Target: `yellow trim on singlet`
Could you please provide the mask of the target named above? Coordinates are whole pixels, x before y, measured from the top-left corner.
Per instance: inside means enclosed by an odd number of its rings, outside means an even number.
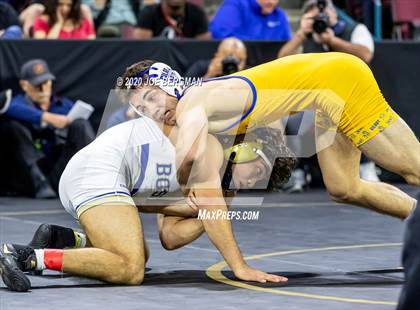
[[[125,205],[131,205],[135,207],[136,205],[133,200],[131,196],[125,195],[120,195],[116,194],[118,195],[111,195],[103,197],[98,198],[88,202],[86,204],[80,205],[76,212],[79,219],[82,214],[91,208],[102,205],[105,206],[114,205],[112,206]]]

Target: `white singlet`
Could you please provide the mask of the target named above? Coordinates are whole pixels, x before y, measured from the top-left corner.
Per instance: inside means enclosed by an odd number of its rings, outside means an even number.
[[[154,121],[145,117],[125,122],[109,129],[104,132],[91,143],[74,155],[67,165],[61,177],[59,187],[59,196],[64,207],[74,218],[79,218],[82,213],[88,209],[103,203],[112,204],[118,204],[122,203],[136,205],[133,198],[137,197],[161,197],[170,192],[176,192],[180,188],[176,178],[175,157],[175,148]]]

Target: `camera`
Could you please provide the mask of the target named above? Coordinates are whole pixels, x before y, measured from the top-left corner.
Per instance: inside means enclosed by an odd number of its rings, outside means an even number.
[[[329,16],[325,13],[325,9],[327,5],[327,1],[325,0],[317,0],[317,6],[319,10],[319,14],[314,17],[313,29],[314,31],[315,32],[319,34],[325,32],[326,30],[329,26]]]
[[[240,60],[235,56],[233,55],[229,55],[222,60],[222,67],[223,75],[227,75],[232,74],[238,71],[239,69]]]

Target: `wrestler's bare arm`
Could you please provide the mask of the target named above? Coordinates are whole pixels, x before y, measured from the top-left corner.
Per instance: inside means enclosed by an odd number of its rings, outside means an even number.
[[[218,141],[213,136],[208,136],[207,142],[209,146],[206,158],[211,160],[206,163],[212,163],[212,166],[200,172],[199,178],[207,180],[203,182],[196,182],[190,192],[189,196],[196,204],[199,209],[209,212],[215,212],[219,210],[226,212],[227,208],[220,187],[220,181],[219,170],[223,162],[223,158],[222,149]],[[246,265],[238,246],[234,238],[230,221],[225,219],[220,218],[215,220],[203,220],[204,230],[208,233],[209,238],[220,252],[233,271],[243,269]]]
[[[189,244],[198,238],[203,234],[204,230],[202,223],[202,221],[196,218],[189,217],[189,218],[174,216],[168,216],[161,214],[157,214],[157,224],[158,228],[159,238],[163,247],[168,250],[174,250]]]
[[[177,121],[179,127],[178,140],[176,146],[176,161],[178,182],[183,186],[187,185],[189,179],[194,179],[196,180],[201,167],[204,167],[205,153],[208,148],[207,144],[208,128],[208,119],[203,106],[196,106],[195,108],[186,110]]]
[[[198,207],[192,202],[190,200],[188,205],[185,199],[176,204],[161,209],[157,212],[164,214],[158,214],[157,217],[159,236],[163,247],[168,250],[173,250],[189,244],[201,236],[204,231],[204,227],[201,220],[197,219],[198,211]],[[213,150],[206,156],[212,156],[213,152],[217,152],[221,151],[220,145],[215,144]],[[228,196],[230,197],[224,197],[228,208],[229,208],[229,200],[234,197]],[[203,178],[207,177],[207,172],[205,169],[200,177]],[[217,169],[219,162],[213,167],[211,164],[211,168]],[[210,164],[213,159],[220,157],[216,156],[209,159]],[[219,172],[223,175],[223,170]],[[170,214],[175,212],[178,214]],[[184,213],[181,215],[178,213]]]
[[[201,87],[195,87],[187,92],[186,94],[178,104],[177,112],[178,138],[176,145],[177,171],[178,180],[181,185],[187,185],[188,177],[196,179],[198,171],[202,168],[206,167],[204,155],[208,147],[206,138],[208,133],[217,132],[230,125],[239,119],[247,109],[251,101],[251,92],[246,83],[238,79],[234,79],[237,81],[217,81],[206,83]]]
[[[234,273],[238,278],[243,280],[264,282],[269,281],[273,282],[286,281],[287,279],[280,276],[268,274],[250,267],[246,263],[242,255],[234,237],[231,222],[224,217],[213,219],[203,219],[202,222],[204,229],[207,233],[209,238],[221,254]],[[196,204],[199,209],[208,212],[223,213],[227,212],[227,208],[220,185],[221,182],[219,172],[223,162],[223,152],[220,144],[213,136],[208,135],[208,148],[206,154],[206,161],[208,165],[205,169],[201,170],[201,175],[198,175],[199,179],[204,178],[208,181],[195,183],[189,194],[190,199]],[[212,163],[211,167],[208,163]]]
[[[185,200],[181,200],[169,205],[155,206],[157,205],[143,206],[137,206],[138,211],[142,213],[157,213],[169,216],[183,217],[184,218],[193,217],[197,216],[197,211],[193,208],[188,205]]]

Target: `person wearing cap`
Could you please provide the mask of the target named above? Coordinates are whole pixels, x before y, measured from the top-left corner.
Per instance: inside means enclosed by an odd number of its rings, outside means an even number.
[[[79,119],[71,122],[67,115],[74,103],[70,99],[53,95],[52,86],[55,77],[50,71],[46,62],[40,59],[36,59],[26,62],[21,68],[20,85],[24,93],[14,96],[0,123],[0,137],[2,145],[7,146],[1,154],[5,159],[0,162],[5,165],[4,169],[14,173],[2,175],[1,184],[15,193],[29,195],[39,198],[47,198],[56,197],[56,191],[60,176],[67,162],[73,154],[93,140],[94,132],[88,121]],[[64,129],[67,128],[67,137],[63,137],[62,130],[59,137],[57,129]]]

